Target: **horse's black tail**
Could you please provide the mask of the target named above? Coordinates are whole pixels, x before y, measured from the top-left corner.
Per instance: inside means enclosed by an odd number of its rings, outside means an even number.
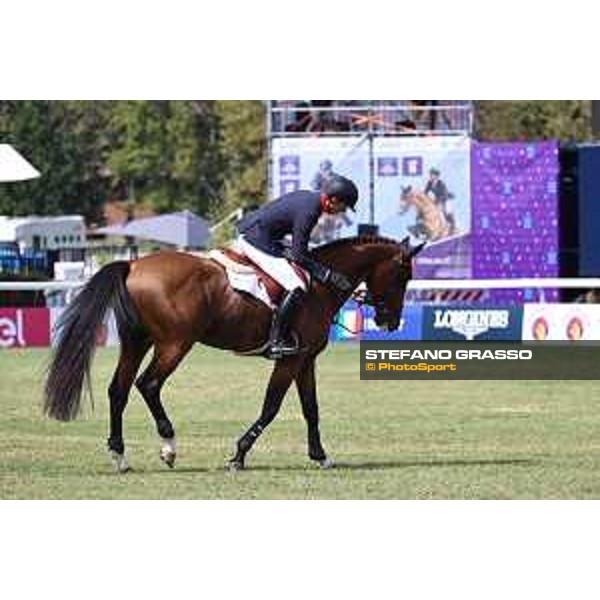
[[[91,396],[90,371],[91,363],[94,355],[96,334],[98,328],[102,323],[109,308],[113,308],[121,340],[132,333],[137,326],[137,317],[127,290],[125,283],[130,267],[128,262],[118,261],[106,266],[96,273],[69,305],[59,320],[56,326],[57,343],[50,364],[44,392],[44,413],[50,417],[63,421],[73,420],[79,414],[84,383]]]

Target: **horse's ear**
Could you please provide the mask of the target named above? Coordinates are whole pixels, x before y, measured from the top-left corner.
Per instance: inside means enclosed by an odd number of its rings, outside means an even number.
[[[406,236],[400,243],[400,245],[404,250],[409,251],[410,251],[411,248],[410,243],[410,236]]]
[[[422,243],[414,247],[410,248],[409,256],[411,259],[413,258],[420,253],[425,246],[427,242],[422,242]]]

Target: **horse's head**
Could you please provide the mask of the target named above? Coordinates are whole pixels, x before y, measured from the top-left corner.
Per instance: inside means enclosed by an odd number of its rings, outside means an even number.
[[[373,305],[375,310],[375,322],[378,327],[393,331],[398,329],[404,304],[404,298],[407,285],[412,277],[412,260],[424,246],[424,243],[415,247],[410,247],[409,238],[405,238],[399,246],[398,252],[394,253],[391,257],[378,263],[374,270],[367,276],[366,281],[369,303]]]

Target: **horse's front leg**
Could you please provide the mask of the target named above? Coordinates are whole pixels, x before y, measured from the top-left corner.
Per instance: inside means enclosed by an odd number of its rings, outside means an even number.
[[[296,382],[302,408],[303,414],[307,424],[308,444],[308,454],[310,459],[316,461],[322,469],[332,468],[334,464],[333,460],[327,457],[322,445],[320,437],[319,424],[319,411],[317,398],[315,372],[315,357],[311,357],[305,361],[296,378]]]
[[[275,366],[270,378],[260,416],[254,423],[238,440],[236,454],[229,462],[229,470],[239,470],[244,469],[246,455],[267,426],[272,422],[280,410],[284,397],[302,365],[303,358],[294,356],[276,362]]]

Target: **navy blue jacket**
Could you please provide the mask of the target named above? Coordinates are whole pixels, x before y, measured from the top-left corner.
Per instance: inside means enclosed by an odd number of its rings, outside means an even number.
[[[291,251],[285,256],[304,266],[309,266],[313,261],[308,248],[309,238],[322,213],[319,192],[304,191],[300,190],[282,196],[278,199],[264,205],[257,210],[246,215],[237,225],[238,232],[243,234],[247,241],[259,249],[271,255],[279,257],[283,256],[283,247],[282,240],[287,234],[292,234],[292,244]]]

